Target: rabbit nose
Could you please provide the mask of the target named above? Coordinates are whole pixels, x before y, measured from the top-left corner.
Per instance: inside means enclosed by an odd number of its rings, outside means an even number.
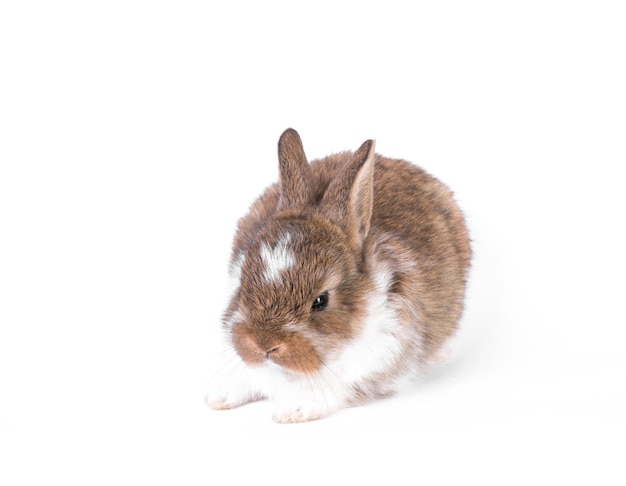
[[[265,355],[266,359],[271,359],[271,355],[277,353],[280,347],[281,346],[275,346],[265,352]]]

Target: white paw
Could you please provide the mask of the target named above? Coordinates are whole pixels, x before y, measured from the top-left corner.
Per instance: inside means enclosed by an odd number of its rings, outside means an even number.
[[[326,417],[340,407],[334,406],[330,408],[328,404],[315,401],[309,401],[300,403],[285,405],[275,405],[273,419],[276,423],[298,423],[316,420]]]
[[[251,374],[252,372],[237,358],[232,358],[229,363],[221,368],[210,381],[205,396],[205,401],[210,408],[217,410],[225,410],[238,407],[247,403],[263,399],[265,397],[255,382]]]
[[[234,389],[226,391],[222,390],[209,391],[205,396],[205,401],[209,407],[215,410],[226,410],[236,408],[247,403],[263,399],[264,397],[258,392],[252,390],[242,389],[241,390]]]

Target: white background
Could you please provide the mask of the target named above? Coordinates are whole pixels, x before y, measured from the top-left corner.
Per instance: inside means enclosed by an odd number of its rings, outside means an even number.
[[[360,2],[131,2],[3,2],[0,7],[0,481],[1,485],[65,484],[276,484],[490,484],[626,484],[626,412],[624,178],[626,155],[626,18],[620,1]],[[289,125],[300,131],[309,159],[356,147],[367,138],[376,138],[379,154],[412,160],[450,185],[467,216],[475,252],[465,315],[452,358],[406,395],[343,411],[322,421],[290,426],[273,424],[269,403],[256,403],[228,413],[208,410],[202,399],[215,357],[218,323],[224,306],[227,259],[236,222],[263,188],[276,179],[276,141]]]

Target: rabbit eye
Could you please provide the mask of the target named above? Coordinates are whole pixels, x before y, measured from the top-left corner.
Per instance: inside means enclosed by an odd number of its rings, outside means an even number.
[[[325,292],[317,297],[314,301],[311,308],[312,311],[319,311],[323,310],[327,307],[329,298],[328,292]]]

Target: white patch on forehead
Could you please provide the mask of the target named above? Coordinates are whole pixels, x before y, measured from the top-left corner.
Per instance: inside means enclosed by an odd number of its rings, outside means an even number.
[[[267,282],[274,281],[279,281],[281,272],[293,266],[295,262],[293,254],[289,249],[288,245],[291,239],[291,235],[286,232],[275,245],[271,247],[263,242],[261,245],[260,252],[261,258],[265,266],[264,273],[264,277]]]

